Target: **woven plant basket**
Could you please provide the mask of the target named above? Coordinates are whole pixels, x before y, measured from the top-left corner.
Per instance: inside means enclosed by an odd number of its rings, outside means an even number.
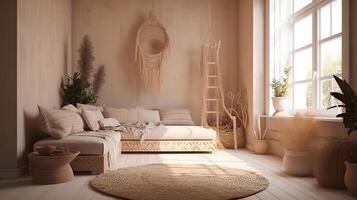
[[[344,177],[346,168],[345,167],[345,160],[357,160],[357,153],[355,150],[357,144],[355,141],[347,140],[336,140],[327,145],[318,152],[314,166],[314,174],[319,184],[326,187],[340,189],[345,189]]]
[[[234,149],[234,140],[233,129],[226,129],[224,130],[220,130],[219,132],[220,140],[225,149]],[[236,132],[237,134],[237,147],[240,148],[244,148],[245,146],[245,141],[244,130],[241,128],[237,128]]]

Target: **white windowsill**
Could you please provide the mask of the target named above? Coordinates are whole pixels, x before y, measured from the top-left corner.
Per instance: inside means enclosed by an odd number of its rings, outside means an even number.
[[[342,118],[330,117],[321,117],[315,116],[317,117],[312,117],[318,121],[329,122],[342,122]],[[264,115],[260,115],[260,117],[269,118],[279,119],[280,118],[291,118],[295,116],[274,116]]]

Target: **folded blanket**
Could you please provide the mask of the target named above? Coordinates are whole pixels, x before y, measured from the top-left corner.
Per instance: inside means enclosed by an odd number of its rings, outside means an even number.
[[[95,137],[100,138],[108,147],[108,157],[109,169],[114,169],[116,161],[119,155],[120,150],[119,152],[117,145],[120,141],[121,138],[119,134],[118,134],[113,131],[86,131],[88,132],[83,132],[71,134],[74,135],[78,136]]]
[[[138,122],[134,124],[122,124],[115,129],[115,131],[121,132],[123,134],[131,134],[138,138],[140,138],[140,141],[144,141],[146,136],[149,134],[150,134],[150,129],[152,129],[164,126],[160,123],[154,123],[150,122],[146,123],[142,122]]]

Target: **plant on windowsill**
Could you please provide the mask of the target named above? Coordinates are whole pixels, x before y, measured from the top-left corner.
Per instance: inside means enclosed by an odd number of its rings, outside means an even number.
[[[280,77],[280,79],[273,79],[271,85],[273,92],[272,102],[275,110],[275,112],[272,116],[285,116],[287,115],[287,111],[286,111],[289,105],[289,97],[288,99],[290,84],[291,71],[292,67],[288,66],[286,67],[285,67],[283,76]]]
[[[79,52],[80,57],[78,61],[79,67],[80,72],[76,72],[71,76],[65,76],[62,82],[61,86],[61,90],[63,105],[71,104],[76,106],[77,103],[86,104],[90,104],[94,105],[97,104],[98,98],[98,94],[105,81],[104,80],[106,75],[105,72],[105,65],[100,65],[95,71],[93,63],[94,60],[93,51],[94,48],[90,39],[88,35],[85,35],[83,39],[80,47]]]
[[[348,129],[347,135],[350,136],[353,131],[357,131],[357,96],[349,84],[345,81],[336,76],[333,76],[339,87],[342,93],[336,92],[330,92],[331,96],[342,102],[342,104],[333,106],[327,109],[339,107],[344,107],[344,112],[335,116],[338,117],[342,117],[344,126]],[[357,145],[356,138],[349,138],[349,142],[345,142],[341,144],[341,148],[346,149],[344,152],[344,155],[338,155],[340,159],[340,169],[344,170],[343,161],[346,168],[344,175],[344,183],[347,188],[352,194],[357,195]],[[345,146],[349,146],[348,150]],[[343,170],[341,174],[343,174]]]
[[[286,148],[285,153],[283,159],[283,167],[285,172],[292,175],[297,176],[311,176],[313,173],[314,151],[310,149],[310,142],[312,138],[313,134],[313,129],[315,125],[315,121],[312,114],[306,113],[297,113],[293,118],[289,119],[287,130],[287,137]]]

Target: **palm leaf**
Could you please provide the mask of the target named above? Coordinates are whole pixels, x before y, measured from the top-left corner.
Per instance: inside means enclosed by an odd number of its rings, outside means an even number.
[[[343,121],[345,128],[349,129],[347,134],[349,135],[355,130],[357,130],[357,98],[355,93],[349,84],[344,80],[343,80],[336,76],[333,76],[338,85],[342,92],[342,93],[335,92],[331,92],[330,95],[337,99],[343,103],[343,105],[339,105],[330,107],[328,109],[339,107],[343,107],[345,108],[345,112],[339,114],[335,116],[343,118]]]

